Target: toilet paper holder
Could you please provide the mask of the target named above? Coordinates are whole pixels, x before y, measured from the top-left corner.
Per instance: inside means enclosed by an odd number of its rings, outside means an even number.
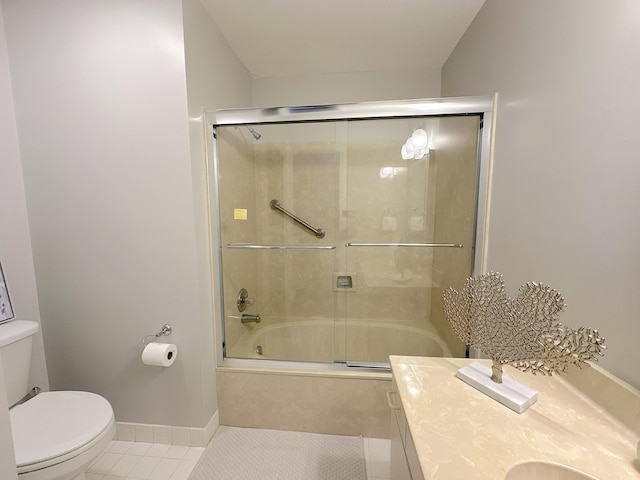
[[[144,336],[142,340],[143,348],[147,346],[150,342],[149,338],[155,339],[164,336],[170,335],[172,332],[172,326],[168,324],[165,324],[159,332],[155,334],[149,335]]]

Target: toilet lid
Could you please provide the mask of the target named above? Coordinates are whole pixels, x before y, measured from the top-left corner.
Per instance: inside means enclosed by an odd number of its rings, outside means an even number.
[[[67,454],[90,442],[108,428],[113,420],[113,410],[108,401],[100,396],[89,392],[67,391],[58,391],[54,392],[43,392],[23,404],[10,408],[10,417],[15,449],[16,462],[18,467],[41,462]]]

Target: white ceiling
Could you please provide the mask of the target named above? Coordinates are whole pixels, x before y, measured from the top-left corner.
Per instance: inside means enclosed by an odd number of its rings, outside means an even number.
[[[253,77],[275,77],[388,70],[409,70],[441,67],[486,0],[201,0],[234,51]]]

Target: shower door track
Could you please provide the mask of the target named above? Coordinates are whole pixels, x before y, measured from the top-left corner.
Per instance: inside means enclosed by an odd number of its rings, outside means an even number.
[[[274,123],[296,123],[301,122],[404,117],[437,116],[448,116],[478,114],[488,115],[492,113],[496,96],[470,96],[468,97],[453,97],[391,101],[382,101],[304,106],[221,109],[206,112],[207,124],[212,126],[227,125],[250,125]]]
[[[350,368],[361,368],[377,370],[382,371],[390,371],[391,367],[389,362],[378,362],[356,361],[346,361],[345,365]]]

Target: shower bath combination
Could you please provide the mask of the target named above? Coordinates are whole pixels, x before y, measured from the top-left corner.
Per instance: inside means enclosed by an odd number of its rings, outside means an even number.
[[[215,267],[214,283],[218,297],[216,332],[220,365],[239,366],[246,362],[290,369],[311,364],[332,371],[351,367],[388,368],[388,355],[467,356],[466,346],[454,335],[442,309],[442,291],[450,286],[460,287],[469,276],[484,271],[485,227],[488,216],[488,195],[494,97],[459,98],[317,106],[258,109],[218,110],[207,114],[212,240]]]

